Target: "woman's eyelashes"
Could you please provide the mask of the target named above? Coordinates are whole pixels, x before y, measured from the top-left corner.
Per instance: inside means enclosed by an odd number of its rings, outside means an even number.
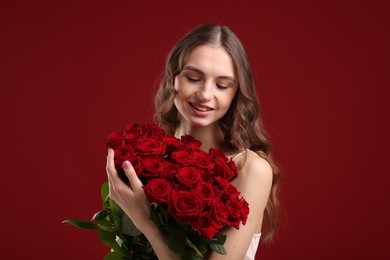
[[[200,82],[200,79],[195,77],[186,76],[187,80],[191,82]]]
[[[229,88],[229,86],[218,84],[215,85],[218,87],[218,88],[223,90]]]
[[[189,82],[196,83],[198,83],[202,81],[202,79],[197,77],[187,76],[186,77]],[[217,88],[222,89],[226,89],[230,87],[230,85],[218,83],[215,84]]]

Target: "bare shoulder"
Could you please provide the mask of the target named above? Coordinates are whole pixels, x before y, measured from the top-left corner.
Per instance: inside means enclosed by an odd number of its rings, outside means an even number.
[[[246,157],[242,156],[236,163],[239,168],[239,176],[246,179],[254,180],[258,179],[265,180],[271,180],[272,182],[272,168],[268,161],[260,156],[255,152],[249,150],[246,154]]]
[[[239,158],[237,158],[236,162],[238,169],[238,175],[236,179],[231,182],[241,191],[244,196],[252,197],[257,200],[261,197],[264,198],[265,203],[268,199],[269,193],[271,189],[272,183],[273,173],[271,165],[269,164],[267,160],[261,157],[256,153],[252,151],[247,151],[246,156],[242,156]]]

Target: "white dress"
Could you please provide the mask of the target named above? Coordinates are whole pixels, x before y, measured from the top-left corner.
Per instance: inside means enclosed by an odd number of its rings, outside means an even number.
[[[247,251],[243,260],[255,260],[255,258],[258,247],[260,241],[261,233],[255,233],[251,241]],[[240,156],[250,150],[248,149],[247,149],[244,151],[239,153],[232,158],[233,161]]]
[[[257,234],[255,233],[252,239],[248,249],[245,256],[243,260],[254,260],[255,258],[259,243],[261,235],[261,233]]]

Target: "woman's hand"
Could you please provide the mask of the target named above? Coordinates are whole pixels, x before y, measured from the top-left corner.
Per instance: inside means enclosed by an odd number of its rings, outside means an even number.
[[[125,184],[120,178],[115,168],[114,159],[114,150],[110,148],[108,152],[106,170],[108,178],[109,190],[109,195],[112,200],[116,202],[129,217],[137,227],[142,232],[143,225],[149,222],[150,204],[145,194],[142,186],[143,186],[130,162],[126,161],[123,164],[124,171],[126,175],[130,182],[130,185]]]
[[[168,248],[166,238],[159,228],[153,222],[149,220],[150,210],[150,204],[143,190],[142,183],[139,179],[132,165],[127,161],[122,164],[126,175],[130,182],[130,185],[125,184],[120,178],[115,168],[114,159],[114,151],[110,148],[108,152],[106,169],[108,178],[109,190],[109,197],[113,200],[121,207],[141,232],[147,237],[159,259],[169,259],[171,260],[180,259],[180,257],[174,253]]]

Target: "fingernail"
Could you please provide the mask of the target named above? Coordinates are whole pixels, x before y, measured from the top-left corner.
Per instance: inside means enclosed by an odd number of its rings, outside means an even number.
[[[125,161],[123,164],[123,166],[125,169],[129,169],[130,167],[130,162],[129,161]]]
[[[108,153],[109,155],[111,151],[112,149],[113,148],[108,148]]]

